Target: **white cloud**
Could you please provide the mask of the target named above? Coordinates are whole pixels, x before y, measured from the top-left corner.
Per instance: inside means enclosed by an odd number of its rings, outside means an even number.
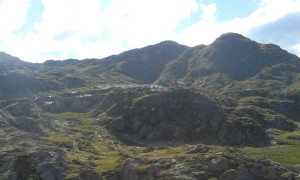
[[[261,0],[260,4],[257,10],[243,20],[247,21],[251,26],[252,27],[261,26],[261,25],[275,21],[281,18],[286,15],[293,13],[300,12],[300,1],[298,0],[284,0],[286,1],[278,0]]]
[[[29,0],[2,0],[0,6],[0,39],[4,38],[7,34],[9,34],[14,31],[18,30],[25,22],[26,13],[29,6]]]
[[[11,44],[17,43],[16,38],[12,33],[13,32],[17,31],[18,29],[22,27],[25,22],[25,15],[28,9],[29,5],[29,0],[2,0],[0,4],[0,51],[13,52],[14,52]]]
[[[138,47],[150,44],[156,43],[165,39],[171,39],[174,35],[174,29],[178,26],[180,21],[189,16],[191,12],[196,10],[199,6],[195,0],[185,0],[184,2],[179,0],[176,1],[172,0],[163,0],[165,1],[157,0],[148,1],[134,0],[123,1],[121,0],[116,0],[104,11],[104,23],[107,33],[108,38],[114,42],[121,43],[127,43],[131,47]]]
[[[179,42],[185,44],[192,46],[199,44],[207,44],[211,42],[219,35],[221,30],[219,29],[218,29],[215,17],[217,9],[216,5],[215,3],[207,5],[201,4],[200,8],[202,9],[203,13],[201,19],[199,19],[199,22],[184,29],[182,31],[175,39]]]
[[[102,26],[101,21],[100,0],[91,0],[87,1],[77,0],[66,0],[62,1],[56,0],[41,0],[45,8],[44,12],[42,14],[42,22],[35,25],[35,29],[36,29],[38,33],[44,33],[51,37],[59,34],[63,32],[71,30],[83,35],[86,34],[92,36],[99,35],[97,34],[102,32],[100,31]]]
[[[293,53],[295,53],[299,58],[300,56],[300,44],[296,44],[298,45],[295,45],[290,48]]]
[[[34,24],[34,29],[22,36],[12,33],[24,25],[25,15],[29,6],[29,0],[3,0],[0,6],[0,49],[28,61],[40,62],[49,59],[56,59],[77,58],[81,59],[94,57],[99,58],[118,53],[130,49],[160,42],[167,39],[174,40],[187,45],[209,44],[217,37],[226,32],[236,32],[247,36],[250,30],[270,22],[275,21],[288,14],[293,13],[300,12],[300,0],[260,0],[259,8],[247,17],[243,18],[237,17],[229,21],[223,22],[216,22],[216,15],[218,11],[216,3],[206,4],[202,4],[195,0],[126,0],[114,0],[109,3],[105,0],[90,0],[86,1],[78,0],[40,0],[44,6],[44,10],[41,16],[41,21]],[[180,32],[176,31],[182,21],[191,17],[191,13],[202,12],[202,14],[196,22],[184,28]],[[293,45],[293,52],[300,51],[299,45]]]
[[[15,42],[14,44],[10,43],[10,47],[9,52],[20,57],[25,60],[36,62],[54,58],[54,59],[77,58],[79,50],[81,53],[83,48],[82,46],[86,44],[87,39],[97,38],[102,33],[101,14],[99,0],[90,0],[86,2],[79,0],[66,0],[62,1],[54,0],[41,0],[45,8],[42,14],[42,21],[34,24],[34,31],[26,33],[23,37],[15,35],[11,37],[9,42]],[[58,57],[50,54],[53,52],[64,52]],[[88,57],[94,55],[99,58],[99,54],[94,54],[85,55]]]
[[[148,1],[132,0],[125,1],[119,0],[114,0],[104,9],[99,5],[104,2],[97,0],[84,1],[78,0],[67,0],[63,1],[53,0],[41,0],[45,7],[42,17],[42,21],[35,24],[35,33],[29,33],[24,37],[24,42],[31,41],[31,47],[26,46],[26,44],[21,44],[23,53],[22,57],[28,60],[38,60],[42,54],[50,54],[46,52],[62,51],[67,52],[59,58],[66,58],[70,57],[83,58],[102,57],[121,52],[129,48],[140,47],[167,39],[172,39],[175,35],[174,29],[178,26],[180,21],[189,16],[191,12],[196,10],[199,6],[195,0],[178,1],[170,0],[161,1],[157,0]],[[41,53],[33,57],[33,50]]]
[[[91,0],[87,1],[77,0],[66,0],[62,1],[54,0],[40,0],[45,8],[41,16],[42,21],[35,23],[33,32],[28,32],[23,37],[13,36],[10,40],[14,39],[17,44],[11,45],[11,52],[24,59],[30,61],[35,61],[47,60],[44,58],[83,58],[102,57],[121,52],[129,48],[139,47],[158,42],[167,39],[172,39],[175,32],[173,31],[178,25],[180,21],[190,15],[198,6],[196,0],[177,1],[169,0],[162,1],[156,0],[149,1],[131,0],[125,1],[119,0],[115,0],[104,9],[101,6],[102,0]],[[59,57],[51,56],[51,52],[57,52],[59,51],[65,52]]]
[[[286,1],[278,0],[261,0],[260,7],[252,14],[246,20],[250,25],[248,32],[249,32],[253,29],[261,29],[262,27],[266,28],[266,26],[271,26],[275,23],[279,22],[283,18],[300,13],[300,0],[284,0]],[[297,54],[300,58],[300,44],[292,44],[296,42],[286,43],[292,39],[296,36],[300,35],[300,34],[290,33],[289,27],[278,27],[278,29],[274,29],[273,32],[267,33],[269,32],[263,32],[267,34],[260,35],[265,37],[261,39],[257,39],[263,41],[263,43],[274,43],[280,45],[285,49],[291,52]],[[275,33],[277,31],[283,33],[281,34]],[[269,41],[265,41],[266,38]],[[297,42],[300,43],[300,41]]]
[[[286,15],[295,13],[300,12],[300,0],[261,0],[257,9],[251,14],[247,17],[243,18],[239,18],[237,17],[229,21],[218,23],[215,18],[217,10],[217,6],[214,4],[207,5],[205,6],[201,6],[206,13],[203,14],[204,16],[199,22],[189,27],[182,31],[182,33],[177,36],[177,40],[182,43],[193,46],[199,44],[209,44],[216,38],[222,34],[228,32],[236,32],[248,36],[251,30],[265,24],[278,20]],[[299,45],[291,47],[290,46],[282,47],[294,52],[300,52]],[[266,33],[265,36],[269,36]],[[256,40],[259,41],[259,39]]]

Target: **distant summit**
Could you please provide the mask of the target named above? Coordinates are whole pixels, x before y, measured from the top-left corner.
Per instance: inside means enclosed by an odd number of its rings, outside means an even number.
[[[271,66],[275,64],[287,62],[292,59],[295,59],[295,56],[290,54],[283,50],[278,46],[270,45],[266,45],[260,44],[245,37],[239,34],[233,33],[226,33],[218,38],[210,45],[209,52],[209,58],[218,68],[218,69],[227,74],[232,78],[236,80],[244,80],[253,76],[261,71],[264,67]]]
[[[229,32],[229,33],[222,34],[222,35],[217,38],[214,42],[214,43],[224,41],[231,41],[229,42],[238,41],[251,41],[251,40],[247,38],[240,34],[236,33]]]

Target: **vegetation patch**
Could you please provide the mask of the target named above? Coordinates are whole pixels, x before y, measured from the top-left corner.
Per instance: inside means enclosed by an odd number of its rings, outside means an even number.
[[[74,135],[70,136],[68,136],[60,134],[50,133],[49,137],[48,138],[49,140],[59,143],[70,143],[76,139],[78,137]]]
[[[291,94],[300,93],[300,82],[297,82],[293,83],[288,86],[284,89],[284,93],[285,92],[289,94]]]
[[[247,153],[252,156],[257,157],[265,157],[270,159],[276,162],[281,163],[296,164],[300,162],[300,147],[299,145],[295,146],[291,145],[276,145],[278,146],[262,147],[264,148],[258,147],[259,148],[253,147],[244,147],[239,149],[246,153]]]

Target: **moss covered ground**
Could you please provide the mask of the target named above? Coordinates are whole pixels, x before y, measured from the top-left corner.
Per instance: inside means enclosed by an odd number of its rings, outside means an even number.
[[[60,147],[64,149],[65,153],[65,159],[68,164],[68,169],[65,174],[67,179],[70,178],[75,177],[86,168],[90,168],[97,172],[99,172],[103,174],[118,171],[121,167],[124,162],[127,158],[135,156],[144,150],[145,148],[142,147],[128,146],[118,141],[114,136],[110,134],[104,126],[91,124],[92,117],[87,113],[64,112],[66,113],[54,114],[49,114],[49,117],[59,120],[63,123],[65,121],[70,121],[72,118],[80,120],[80,123],[74,126],[62,126],[59,132],[54,133],[50,133],[48,139],[57,143]],[[78,150],[74,149],[73,141],[76,141],[78,145]]]

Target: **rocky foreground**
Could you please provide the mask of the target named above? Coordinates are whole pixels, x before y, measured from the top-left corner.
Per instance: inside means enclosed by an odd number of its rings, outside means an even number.
[[[51,94],[40,94],[27,99],[26,98],[1,102],[1,115],[0,131],[1,135],[0,164],[0,171],[2,179],[128,179],[206,179],[214,178],[221,179],[296,179],[297,173],[291,171],[279,164],[265,158],[253,158],[236,148],[228,147],[234,145],[251,145],[270,146],[274,140],[265,129],[272,127],[274,123],[265,123],[249,118],[243,121],[235,121],[236,106],[225,106],[229,100],[223,99],[223,103],[218,102],[200,90],[180,88],[174,89],[152,86],[138,86],[136,87],[112,87],[76,92],[66,92]],[[294,124],[281,119],[278,126],[291,129],[295,128]]]

